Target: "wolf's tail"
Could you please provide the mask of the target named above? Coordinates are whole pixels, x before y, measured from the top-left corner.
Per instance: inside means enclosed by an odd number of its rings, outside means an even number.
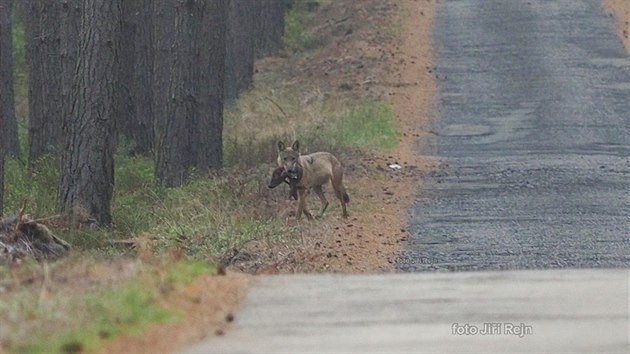
[[[348,192],[344,192],[343,195],[343,199],[344,203],[348,203],[350,202],[350,198],[348,194],[346,193]]]

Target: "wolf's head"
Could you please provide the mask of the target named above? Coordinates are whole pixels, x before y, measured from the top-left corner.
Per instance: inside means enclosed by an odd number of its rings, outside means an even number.
[[[283,142],[279,141],[278,144],[278,166],[282,168],[287,174],[289,178],[294,179],[299,178],[299,172],[300,168],[299,163],[299,141],[296,140],[291,147],[287,148]]]

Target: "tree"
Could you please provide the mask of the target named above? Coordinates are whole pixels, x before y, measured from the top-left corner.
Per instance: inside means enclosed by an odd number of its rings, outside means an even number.
[[[72,104],[71,114],[64,123],[65,148],[62,155],[62,173],[58,197],[59,206],[62,211],[71,215],[78,221],[85,218],[93,219],[101,226],[111,226],[111,203],[114,181],[114,164],[113,157],[115,136],[114,95],[116,75],[118,48],[121,30],[121,0],[84,0],[81,5],[81,16],[76,73],[72,86],[71,100]]]
[[[256,0],[258,12],[256,16],[255,27],[255,51],[258,58],[273,54],[282,48],[282,39],[284,32],[284,17],[288,2],[285,0]]]
[[[135,26],[134,35],[134,62],[133,83],[131,90],[133,98],[132,105],[133,115],[129,129],[132,138],[135,143],[135,153],[143,155],[147,155],[152,152],[154,145],[154,131],[153,92],[153,60],[154,56],[153,41],[153,13],[149,10],[152,8],[153,0],[137,0],[132,2],[135,6],[131,9],[133,12],[133,17],[132,22]]]
[[[81,16],[81,7],[84,0],[61,0],[60,25],[60,35],[61,41],[60,45],[61,87],[61,112],[62,126],[71,115],[73,102],[72,92],[73,82],[75,78],[78,52],[79,50],[79,36]]]
[[[4,204],[4,175],[5,155],[4,148],[0,147],[0,216],[4,215],[3,214]],[[2,119],[0,116],[0,128],[2,128]]]
[[[17,132],[15,127],[11,128],[10,122],[16,123],[13,89],[13,78],[11,22],[12,0],[0,0],[0,215],[3,215],[4,201],[4,167],[6,151],[13,151],[16,156],[19,149],[17,146]]]
[[[179,0],[160,2],[157,6],[156,26],[171,24],[172,37],[168,32],[169,28],[156,31],[158,52],[169,56],[171,66],[161,61],[157,62],[155,76],[167,75],[169,79],[168,91],[155,91],[162,96],[155,101],[166,101],[158,110],[157,139],[159,143],[156,164],[156,176],[162,185],[171,187],[181,185],[186,179],[192,166],[202,173],[223,167],[222,149],[223,105],[224,94],[227,0]],[[169,5],[174,7],[175,17],[171,21],[164,11]],[[166,49],[170,43],[172,49]]]
[[[153,3],[153,57],[152,86],[154,122],[154,126],[156,150],[156,167],[157,163],[158,151],[162,145],[162,141],[166,127],[169,96],[168,92],[170,83],[170,77],[174,55],[175,39],[175,10],[178,0],[155,0]]]
[[[12,55],[13,51],[12,40],[12,23],[11,19],[12,7],[12,0],[0,0],[0,119],[4,120],[0,138],[5,151],[14,156],[19,156],[19,145],[17,131],[17,123],[15,111],[13,80],[13,60]]]
[[[29,161],[32,163],[52,148],[59,145],[61,137],[62,98],[61,94],[60,27],[60,2],[56,0],[27,0],[22,3],[26,8],[24,12],[26,29],[27,61],[29,68],[29,113],[28,124],[29,146]]]
[[[253,80],[254,66],[254,24],[256,11],[259,3],[248,0],[231,0],[229,3],[227,31],[226,58],[225,97],[227,103],[236,99],[240,93],[249,88]]]
[[[199,41],[201,46],[200,51],[200,64],[204,70],[198,78],[200,82],[200,111],[193,127],[193,132],[197,133],[197,138],[192,147],[196,152],[195,168],[202,173],[206,173],[213,169],[219,169],[223,167],[223,142],[222,138],[223,124],[226,43],[228,4],[227,0],[213,0],[208,1],[202,22],[202,32]]]
[[[122,4],[122,34],[120,46],[119,75],[121,79],[116,90],[116,115],[120,134],[126,137],[133,142],[132,153],[147,156],[152,152],[154,143],[153,122],[154,118],[153,109],[152,77],[153,67],[153,0],[124,0]]]
[[[118,78],[116,90],[114,92],[114,116],[116,119],[116,125],[118,129],[118,135],[123,136],[133,140],[133,120],[135,117],[132,88],[133,86],[135,58],[135,42],[134,40],[136,28],[134,20],[137,0],[123,0],[121,3],[121,32],[117,65],[116,69]]]

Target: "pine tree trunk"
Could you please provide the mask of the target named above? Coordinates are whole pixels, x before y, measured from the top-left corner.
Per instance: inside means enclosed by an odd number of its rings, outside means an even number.
[[[123,25],[122,29],[120,71],[121,80],[117,92],[117,119],[120,133],[132,141],[133,146],[129,153],[148,156],[152,151],[154,142],[152,78],[153,64],[153,0],[125,0],[122,4]]]
[[[114,114],[119,136],[123,136],[133,141],[133,132],[135,115],[132,90],[135,61],[135,42],[134,40],[136,27],[133,21],[135,15],[134,13],[137,0],[123,0],[121,3],[121,33],[119,47],[119,59],[117,63],[117,75],[120,79],[114,92]]]
[[[61,92],[60,27],[60,4],[58,0],[26,0],[23,4],[27,6],[25,13],[27,44],[27,59],[29,67],[29,160],[32,163],[52,148],[59,145],[61,138],[61,127],[62,103]]]
[[[223,142],[222,138],[223,124],[225,70],[228,0],[212,0],[207,3],[201,25],[201,33],[198,43],[201,54],[199,66],[203,69],[198,78],[200,87],[198,112],[193,116],[198,118],[192,132],[198,134],[195,143],[191,148],[197,150],[195,166],[202,173],[207,173],[211,170],[216,170],[223,167]]]
[[[195,167],[202,173],[222,167],[222,143],[224,79],[225,63],[225,45],[227,4],[225,0],[179,0],[174,3],[176,15],[173,24],[172,51],[163,51],[171,57],[168,92],[155,92],[164,95],[155,100],[167,102],[159,111],[158,138],[159,143],[156,166],[156,176],[162,185],[170,187],[182,185],[188,176],[190,167]],[[162,32],[157,43],[163,40],[168,42],[170,38]],[[155,68],[167,69],[160,62]],[[156,70],[155,77],[160,76],[160,72]],[[162,50],[162,46],[158,44],[158,50]]]
[[[168,93],[172,66],[173,62],[175,42],[174,26],[175,20],[175,9],[178,0],[154,0],[153,5],[153,42],[154,48],[152,84],[153,106],[154,119],[156,171],[156,177],[160,179],[157,167],[160,156],[159,150],[163,144],[168,118],[167,114],[169,98]]]
[[[5,157],[5,153],[2,147],[0,147],[0,216],[3,216],[4,202],[4,175]],[[0,118],[0,128],[2,128],[2,118]]]
[[[0,118],[4,120],[3,127],[0,131],[0,140],[5,149],[4,151],[14,156],[19,156],[19,144],[17,130],[17,123],[15,111],[14,94],[13,66],[12,25],[11,17],[12,9],[12,0],[0,0]]]
[[[283,47],[282,40],[284,32],[284,17],[287,6],[287,1],[283,0],[261,0],[256,1],[258,10],[255,23],[255,45],[256,55],[258,58],[274,54]]]
[[[78,221],[93,220],[102,226],[111,226],[111,203],[114,181],[114,164],[113,157],[115,136],[114,97],[117,64],[118,46],[121,30],[121,0],[84,0],[82,4],[79,37],[78,60],[75,79],[72,86],[72,110],[64,132],[66,139],[64,152],[62,158],[62,174],[58,198],[61,210],[72,215]]]
[[[68,126],[73,104],[72,89],[73,82],[75,78],[79,45],[79,36],[81,16],[81,7],[84,0],[62,0],[60,19],[60,34],[61,40],[60,47],[61,81],[62,127]]]
[[[153,58],[154,54],[153,47],[153,16],[152,7],[153,0],[137,0],[133,2],[137,5],[134,9],[135,37],[135,54],[132,92],[133,94],[133,110],[134,114],[132,131],[133,139],[135,142],[135,153],[147,156],[153,151],[154,141],[154,130],[153,95],[152,91],[153,87]]]
[[[231,102],[237,98],[239,94],[249,88],[253,80],[254,66],[254,28],[255,14],[257,7],[256,3],[248,0],[230,0],[227,30],[226,61],[225,96],[226,102]]]

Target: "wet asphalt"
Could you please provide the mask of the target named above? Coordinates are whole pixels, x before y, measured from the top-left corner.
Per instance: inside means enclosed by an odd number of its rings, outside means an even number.
[[[436,50],[436,73],[439,79],[439,97],[432,138],[422,142],[420,150],[440,161],[440,168],[429,176],[411,212],[411,230],[413,237],[408,248],[398,260],[398,267],[408,271],[454,271],[520,269],[630,267],[630,59],[615,33],[614,19],[602,9],[599,0],[444,0],[439,2],[434,32],[434,46]]]

